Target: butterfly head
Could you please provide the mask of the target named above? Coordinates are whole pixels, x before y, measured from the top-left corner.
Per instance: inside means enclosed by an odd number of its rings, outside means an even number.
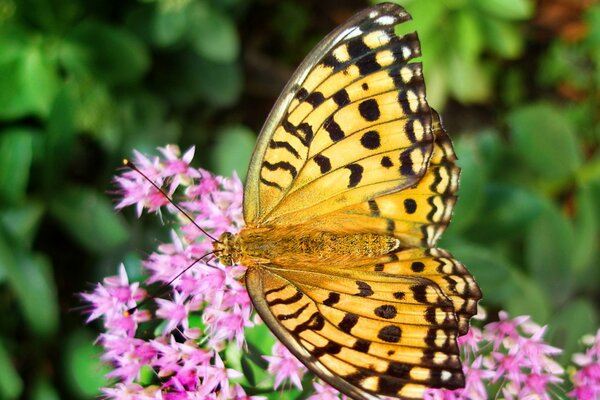
[[[222,264],[226,266],[230,266],[238,262],[240,257],[240,253],[239,240],[238,235],[235,235],[229,232],[225,232],[220,236],[218,240],[213,242],[213,248],[219,260]]]

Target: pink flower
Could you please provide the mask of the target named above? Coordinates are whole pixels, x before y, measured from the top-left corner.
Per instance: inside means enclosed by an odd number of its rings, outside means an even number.
[[[269,362],[268,372],[275,375],[275,379],[274,388],[276,389],[285,381],[289,379],[292,384],[298,389],[302,389],[301,380],[306,371],[304,366],[295,356],[291,354],[287,348],[283,346],[280,342],[276,342],[272,349],[273,356],[263,356],[263,358]]]

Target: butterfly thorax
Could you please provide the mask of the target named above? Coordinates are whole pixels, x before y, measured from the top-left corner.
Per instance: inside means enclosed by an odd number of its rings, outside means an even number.
[[[400,247],[400,241],[394,237],[383,235],[367,233],[356,234],[313,231],[305,226],[290,226],[286,227],[246,227],[237,234],[225,232],[213,246],[218,253],[219,260],[225,265],[240,264],[249,268],[273,263],[284,267],[292,264],[297,268],[303,265],[310,266],[318,262],[329,261],[338,263],[347,259],[352,259],[353,263],[359,263],[363,260],[371,260],[389,253]]]

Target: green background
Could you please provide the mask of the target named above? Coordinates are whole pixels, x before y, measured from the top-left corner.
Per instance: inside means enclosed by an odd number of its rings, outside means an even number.
[[[76,293],[90,289],[105,276],[114,275],[121,260],[132,266],[166,235],[153,217],[137,220],[131,212],[115,213],[112,179],[123,157],[130,157],[133,148],[155,154],[155,148],[169,143],[197,147],[195,164],[227,176],[235,169],[243,177],[256,135],[276,97],[295,67],[322,36],[368,3],[359,1],[146,0],[142,1],[74,0],[0,0],[0,316],[0,398],[94,398],[106,370],[98,361],[99,349],[92,346],[98,325],[84,326],[83,304]],[[531,315],[536,322],[549,325],[548,337],[552,344],[566,349],[563,362],[579,347],[578,338],[597,329],[599,311],[600,133],[600,5],[579,6],[564,0],[418,0],[401,2],[416,19],[404,29],[418,29],[422,44],[429,103],[441,111],[448,132],[454,139],[463,170],[460,197],[453,222],[441,243],[469,267],[484,290],[483,304],[492,318],[497,310]]]

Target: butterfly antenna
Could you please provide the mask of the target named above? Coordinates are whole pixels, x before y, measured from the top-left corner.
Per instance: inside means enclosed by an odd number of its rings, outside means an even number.
[[[125,315],[130,315],[140,308],[147,304],[151,300],[161,296],[169,291],[169,286],[186,272],[206,257],[213,255],[219,252],[219,250],[215,250],[205,254],[199,258],[195,260],[189,265],[181,271],[173,278],[167,283],[162,285],[150,293],[148,297],[144,299],[141,303],[129,309],[124,312]],[[207,263],[206,265],[211,268],[218,269],[218,268]]]
[[[136,165],[124,158],[123,164],[127,167],[133,170],[139,174],[156,188],[165,198],[195,226],[205,235],[212,240],[216,242],[221,243],[218,239],[215,238],[211,235],[205,230],[196,223],[188,213],[181,208],[178,204],[174,202],[166,191],[165,191],[153,181],[139,169],[138,169]],[[196,260],[199,261],[200,259]]]

